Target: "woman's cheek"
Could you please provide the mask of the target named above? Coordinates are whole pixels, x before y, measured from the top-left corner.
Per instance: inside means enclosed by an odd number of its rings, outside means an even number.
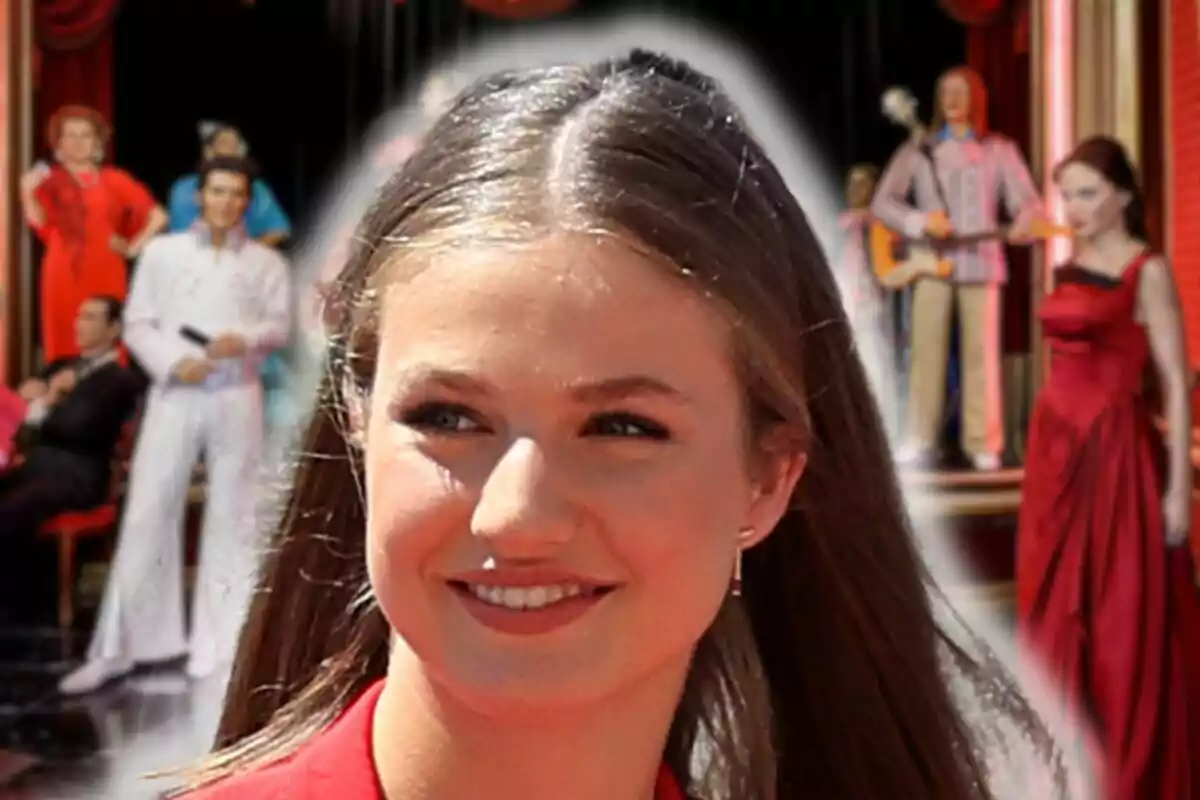
[[[683,556],[700,560],[718,559],[736,535],[738,517],[731,492],[712,492],[713,482],[706,468],[683,470],[673,469],[658,471],[645,471],[631,479],[610,487],[603,506],[607,511],[607,528],[616,534],[613,546],[623,551],[624,560],[656,564],[677,562]]]
[[[390,562],[408,562],[407,566],[418,569],[426,559],[421,554],[432,551],[458,528],[464,499],[444,469],[414,448],[384,444],[377,438],[368,448],[369,453],[366,462],[368,542],[372,547],[386,551]]]

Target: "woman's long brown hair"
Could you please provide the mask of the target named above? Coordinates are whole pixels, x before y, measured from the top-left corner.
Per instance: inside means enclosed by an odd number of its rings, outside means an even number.
[[[214,755],[195,777],[198,786],[285,758],[385,673],[390,631],[367,589],[360,452],[348,434],[347,404],[370,400],[375,306],[394,266],[410,255],[486,236],[529,239],[563,228],[613,233],[652,251],[730,316],[754,433],[783,422],[805,432],[810,465],[784,518],[770,537],[745,555],[743,597],[730,600],[699,645],[665,756],[693,795],[711,800],[791,800],[795,798],[966,800],[991,797],[978,748],[948,688],[944,659],[948,656],[1036,738],[1043,729],[998,668],[973,661],[940,630],[931,608],[929,580],[914,544],[885,434],[827,263],[800,207],[730,101],[709,79],[666,57],[637,52],[599,65],[545,68],[495,76],[464,92],[366,215],[337,291],[338,321],[317,406],[304,438],[294,482],[242,639]],[[700,765],[691,757],[697,741],[712,757]]]

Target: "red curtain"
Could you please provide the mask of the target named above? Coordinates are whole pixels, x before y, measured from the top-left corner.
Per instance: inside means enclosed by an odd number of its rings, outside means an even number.
[[[1031,152],[1030,61],[1028,47],[1028,0],[1016,3],[1002,3],[997,0],[942,0],[943,8],[954,17],[967,24],[967,62],[982,78],[988,90],[989,120],[991,129],[1014,140],[1023,153]],[[1030,323],[1032,282],[1030,248],[1009,248],[1010,281],[1005,294],[1003,321],[1003,340],[1005,353],[1030,352]]]
[[[37,126],[37,141],[45,146],[44,133],[48,119],[58,108],[70,104],[81,104],[93,107],[111,122],[113,101],[112,72],[113,43],[112,24],[118,8],[118,0],[38,0],[35,11],[35,36],[39,50],[40,66],[36,100]]]
[[[1026,30],[1022,16],[1011,16],[1002,20],[985,25],[972,26],[967,29],[967,61],[969,66],[979,73],[988,89],[990,128],[1014,139],[1024,152],[1028,152],[1031,141],[1030,66]]]
[[[464,0],[466,6],[479,13],[502,18],[516,20],[541,18],[560,13],[567,10],[575,5],[576,0]]]

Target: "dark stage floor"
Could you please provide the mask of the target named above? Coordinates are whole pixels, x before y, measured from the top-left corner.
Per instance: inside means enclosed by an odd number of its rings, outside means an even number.
[[[56,693],[57,678],[75,665],[87,642],[79,632],[66,641],[51,624],[34,622],[0,628],[0,800],[153,800],[174,784],[170,779],[147,780],[145,774],[188,764],[207,750],[217,723],[222,682],[218,677],[198,683],[187,680],[181,669],[170,666],[136,675],[123,684],[83,698],[63,698]]]

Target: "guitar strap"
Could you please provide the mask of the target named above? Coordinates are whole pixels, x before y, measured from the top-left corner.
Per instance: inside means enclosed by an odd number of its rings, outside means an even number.
[[[934,182],[935,191],[944,211],[949,216],[950,211],[946,193],[936,168],[936,164],[933,153],[934,146],[926,136],[921,142],[918,148],[927,162]],[[998,193],[996,199],[998,208],[1004,206]]]
[[[936,194],[944,212],[949,216],[950,211],[946,193],[940,177],[936,168],[936,164],[933,153],[934,146],[927,136],[921,142],[918,148],[922,155],[927,161],[933,180]],[[997,208],[1003,207],[1002,199],[997,191]]]
[[[928,137],[924,137],[921,142],[918,149],[927,161],[933,180],[936,194],[944,212],[949,216],[950,211],[946,193],[940,177],[937,170],[933,152],[934,146]]]
[[[925,135],[921,137],[917,145],[917,149],[927,162],[933,181],[936,194],[944,212],[948,217],[950,212],[945,190],[937,171],[933,151],[934,147],[929,136]],[[906,260],[909,255],[909,243],[904,237],[897,237],[892,243],[892,257],[897,262]]]

